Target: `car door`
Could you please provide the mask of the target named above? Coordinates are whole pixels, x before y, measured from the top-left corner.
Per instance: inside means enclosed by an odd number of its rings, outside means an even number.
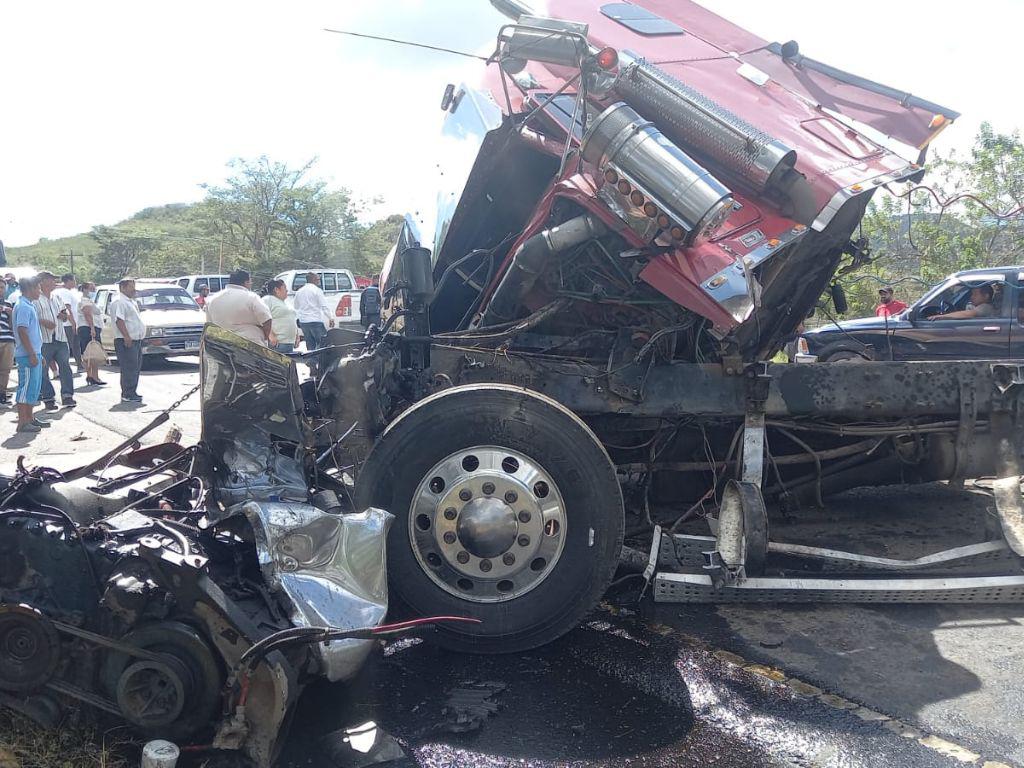
[[[112,298],[112,291],[108,289],[98,289],[95,302],[99,311],[102,322],[100,338],[101,344],[106,351],[113,351],[115,347],[114,340],[114,324],[108,312],[110,302]]]
[[[1010,321],[1010,343],[1009,358],[1019,360],[1024,360],[1024,272],[1020,272],[1013,275],[1016,279],[1012,288],[1012,292],[1015,297],[1014,308]]]
[[[1013,291],[1008,289],[1006,273],[993,273],[984,275],[972,274],[963,278],[963,282],[969,285],[975,285],[983,283],[994,284],[999,290],[993,302],[996,312],[994,316],[986,318],[970,318],[948,319],[938,316],[934,320],[920,321],[916,324],[927,354],[919,359],[1005,359],[1009,353],[1010,333],[1010,317],[1013,300]]]

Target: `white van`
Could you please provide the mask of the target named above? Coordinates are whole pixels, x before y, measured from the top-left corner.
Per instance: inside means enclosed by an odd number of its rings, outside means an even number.
[[[198,296],[201,288],[208,285],[211,294],[217,293],[228,284],[229,275],[225,274],[206,274],[204,275],[191,275],[179,277],[173,280],[177,285],[190,292],[191,295]]]
[[[351,270],[315,268],[312,269],[290,270],[277,275],[276,279],[283,280],[288,290],[287,304],[291,305],[296,291],[306,284],[306,272],[314,272],[320,276],[320,286],[328,300],[329,304],[335,305],[335,317],[337,323],[360,323],[359,304],[361,291],[356,286],[355,278]]]

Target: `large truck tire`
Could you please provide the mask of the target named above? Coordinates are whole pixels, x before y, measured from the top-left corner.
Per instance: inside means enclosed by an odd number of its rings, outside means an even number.
[[[623,539],[623,502],[613,463],[593,433],[576,415],[552,399],[522,388],[487,384],[454,387],[422,400],[389,425],[369,455],[356,480],[356,506],[378,506],[397,516],[389,534],[388,563],[390,589],[414,615],[455,615],[479,619],[479,623],[446,624],[436,631],[435,642],[454,650],[482,653],[516,652],[544,645],[572,629],[599,600],[613,576]]]

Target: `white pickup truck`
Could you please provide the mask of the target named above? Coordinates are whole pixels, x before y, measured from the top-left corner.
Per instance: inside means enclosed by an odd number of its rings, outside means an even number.
[[[295,292],[306,284],[306,272],[314,272],[320,276],[320,285],[326,296],[329,304],[336,306],[334,312],[336,325],[360,324],[360,290],[356,286],[355,277],[351,271],[342,269],[316,269],[290,270],[276,275],[276,279],[283,280],[288,290],[287,303],[292,306]]]

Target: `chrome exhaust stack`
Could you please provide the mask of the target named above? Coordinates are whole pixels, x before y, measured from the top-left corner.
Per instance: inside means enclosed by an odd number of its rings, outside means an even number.
[[[657,125],[676,142],[713,162],[761,192],[777,188],[796,162],[796,152],[658,67],[645,61],[632,51],[620,52],[620,72],[614,88],[620,97]]]

